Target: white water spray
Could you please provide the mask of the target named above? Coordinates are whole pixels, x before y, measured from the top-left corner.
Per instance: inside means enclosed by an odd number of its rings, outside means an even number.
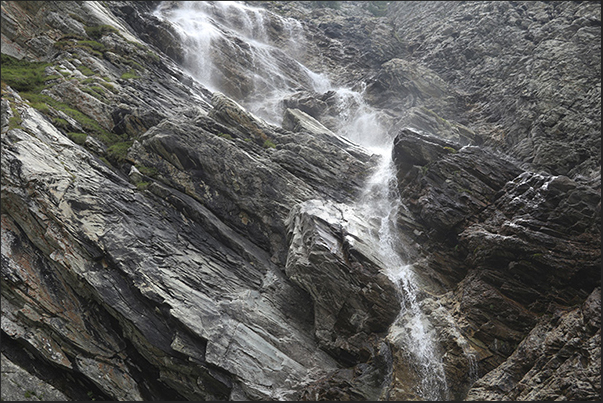
[[[389,339],[407,352],[409,361],[421,382],[415,386],[415,394],[426,400],[434,401],[447,399],[447,384],[441,356],[434,340],[433,329],[421,309],[416,297],[418,292],[412,266],[403,260],[398,250],[401,242],[397,234],[396,223],[398,212],[406,206],[401,203],[397,185],[396,169],[391,157],[391,143],[377,150],[382,156],[379,167],[368,181],[356,207],[359,215],[375,224],[379,228],[374,240],[379,246],[379,255],[385,266],[386,274],[398,288],[398,292],[401,303],[401,312],[390,329]]]
[[[381,156],[381,163],[369,181],[355,208],[358,214],[379,229],[371,235],[370,243],[378,246],[379,258],[384,264],[388,276],[398,287],[402,311],[390,331],[389,339],[407,352],[420,381],[415,393],[425,400],[442,400],[447,398],[447,387],[442,361],[435,343],[431,326],[420,308],[412,265],[405,262],[397,251],[401,243],[396,230],[396,218],[399,210],[403,208],[398,192],[394,164],[391,158],[392,140],[380,122],[378,112],[365,103],[362,93],[346,88],[334,88],[326,76],[313,72],[294,58],[304,36],[298,21],[280,17],[268,11],[233,2],[185,2],[180,8],[164,10],[161,6],[155,15],[172,23],[178,30],[188,50],[187,65],[192,75],[211,90],[224,92],[234,98],[251,112],[274,124],[281,124],[282,100],[302,89],[319,93],[334,92],[338,117],[336,133]],[[238,57],[238,67],[252,83],[242,83],[249,86],[249,93],[241,93],[239,100],[231,94],[220,79],[228,65],[229,58]],[[289,36],[280,48],[276,47],[266,29],[267,23],[282,27],[281,35]]]
[[[282,100],[292,95],[301,89],[320,93],[330,89],[328,79],[321,74],[313,72],[295,59],[304,43],[303,28],[297,20],[281,17],[264,9],[252,7],[238,2],[224,1],[209,2],[183,2],[176,8],[162,4],[154,13],[156,17],[170,22],[180,36],[185,48],[185,66],[190,74],[211,91],[219,91],[233,98],[251,112],[271,123],[281,125],[283,111]],[[276,36],[268,32],[267,25],[280,33]]]

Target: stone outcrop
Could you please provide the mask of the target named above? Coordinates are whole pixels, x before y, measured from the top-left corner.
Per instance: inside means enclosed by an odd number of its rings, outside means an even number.
[[[292,209],[287,221],[288,226],[289,250],[285,271],[289,278],[308,292],[314,301],[315,334],[320,346],[343,360],[348,360],[352,363],[359,360],[365,361],[371,356],[365,345],[370,334],[377,333],[384,333],[396,317],[400,308],[397,302],[396,288],[390,279],[384,274],[382,265],[370,252],[376,247],[365,242],[361,236],[346,225],[342,226],[342,222],[359,221],[346,206],[325,205],[323,202],[312,200],[298,205]],[[349,355],[354,356],[350,361]]]
[[[509,160],[480,148],[460,145],[404,129],[396,138],[393,154],[397,165],[401,196],[410,210],[399,217],[400,228],[420,243],[427,261],[420,265],[429,269],[421,272],[426,282],[448,285],[453,291],[439,298],[439,302],[448,308],[461,334],[452,334],[445,315],[439,315],[430,297],[423,302],[440,334],[440,342],[451,353],[457,344],[472,352],[480,374],[494,370],[476,383],[475,389],[470,389],[468,397],[477,400],[516,400],[529,395],[530,399],[577,398],[576,393],[585,393],[581,398],[594,399],[601,391],[596,386],[596,364],[585,364],[585,372],[571,376],[560,366],[548,367],[531,360],[534,366],[528,374],[526,360],[536,359],[535,346],[557,326],[561,317],[572,318],[579,314],[575,307],[584,301],[590,312],[596,311],[600,292],[597,276],[600,271],[600,182],[581,184],[566,177],[523,172]],[[577,349],[584,352],[582,363],[592,363],[601,353],[596,346],[598,332],[592,329],[579,338],[556,331],[560,344],[575,343]],[[579,392],[559,386],[573,376],[582,379],[587,387]],[[542,382],[550,377],[555,386],[537,388],[531,378],[538,378]],[[553,360],[554,351],[544,353]]]
[[[392,280],[373,240],[379,223],[355,210],[360,196],[378,198],[364,187],[382,158],[340,136],[341,126],[371,106],[386,138],[393,140],[392,158],[396,174],[386,190],[401,202],[394,215],[400,252],[411,262],[417,290],[416,299],[441,359],[445,381],[432,386],[443,400],[600,400],[600,270],[601,266],[600,97],[600,2],[390,2],[339,2],[323,8],[316,2],[260,2],[274,14],[251,10],[216,40],[212,73],[220,93],[202,85],[178,29],[155,13],[159,2],[2,2],[2,217],[2,400],[405,400],[426,398],[416,390],[422,376],[401,340],[412,322],[396,280]],[[264,108],[282,117],[282,124],[269,123],[253,105],[275,87],[283,97]],[[240,38],[256,36],[275,47],[261,54]],[[280,75],[262,86],[251,78],[263,68]],[[215,21],[227,22],[234,14],[215,12]],[[262,19],[263,27],[254,33],[246,23]],[[161,2],[165,10],[178,10],[179,2]],[[264,63],[269,54],[278,70]]]
[[[601,376],[597,362],[600,358],[600,288],[596,288],[582,305],[570,311],[558,311],[544,316],[529,334],[519,345],[516,351],[500,366],[476,382],[467,397],[468,401],[517,400],[553,400],[564,399],[577,401],[594,400],[600,393]]]
[[[547,2],[514,3],[510,2],[485,3],[475,2],[441,4],[432,2],[391,4],[389,19],[404,50],[399,57],[418,63],[434,72],[447,83],[466,95],[462,103],[466,113],[454,118],[461,123],[471,121],[470,128],[479,133],[488,144],[496,145],[511,155],[556,175],[597,177],[600,173],[600,118],[600,66],[601,54],[600,33],[601,9],[599,3]]]

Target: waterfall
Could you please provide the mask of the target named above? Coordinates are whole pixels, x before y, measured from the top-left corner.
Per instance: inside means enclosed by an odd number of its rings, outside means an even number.
[[[365,103],[362,92],[346,88],[333,87],[329,80],[324,74],[311,71],[295,58],[303,39],[303,30],[299,22],[278,16],[268,11],[235,2],[185,2],[176,8],[159,7],[155,15],[172,23],[179,32],[188,51],[186,66],[191,74],[211,90],[222,92],[232,97],[251,112],[273,124],[280,124],[283,111],[282,100],[302,89],[320,94],[330,91],[335,98],[338,121],[335,130],[338,134],[382,157],[379,167],[368,181],[364,191],[354,207],[358,215],[373,224],[376,229],[368,242],[377,246],[380,260],[384,263],[386,273],[397,286],[401,303],[401,313],[391,328],[388,339],[406,353],[419,382],[414,393],[424,400],[443,400],[447,398],[447,386],[441,357],[434,339],[433,329],[420,308],[412,265],[404,261],[399,251],[402,246],[395,227],[398,210],[405,208],[400,201],[392,154],[393,141],[380,122],[378,112]],[[237,61],[240,74],[231,70],[232,61]],[[276,38],[270,30],[277,30],[282,38]],[[231,88],[233,82],[242,88]]]
[[[368,181],[356,207],[359,215],[375,223],[378,229],[374,236],[379,248],[379,255],[384,264],[388,277],[397,285],[401,308],[400,314],[390,329],[389,338],[391,342],[401,347],[407,352],[409,361],[420,380],[414,393],[425,400],[433,401],[447,399],[447,384],[442,360],[434,339],[433,331],[429,322],[421,310],[419,302],[416,297],[418,292],[412,266],[404,261],[399,251],[400,244],[395,225],[398,211],[406,207],[401,203],[398,191],[395,166],[391,157],[391,143],[387,146],[375,149],[382,157],[378,168]]]
[[[278,16],[266,10],[231,1],[197,2],[182,2],[175,7],[163,2],[154,13],[156,17],[169,21],[181,37],[186,53],[184,66],[192,76],[212,91],[219,91],[234,99],[252,113],[273,124],[281,125],[284,110],[281,101],[301,89],[321,93],[330,89],[329,81],[324,75],[313,72],[293,57],[299,54],[304,38],[303,28],[297,20]]]

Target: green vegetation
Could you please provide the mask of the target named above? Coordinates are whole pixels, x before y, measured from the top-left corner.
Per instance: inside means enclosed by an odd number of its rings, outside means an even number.
[[[73,19],[83,24],[85,23],[84,19],[80,16],[74,13],[69,13],[69,16]]]
[[[98,39],[105,35],[109,33],[118,33],[119,31],[115,28],[113,26],[107,25],[99,25],[97,26],[86,26],[85,29],[88,36],[95,39]]]
[[[70,132],[66,134],[68,135],[68,137],[74,142],[79,145],[83,145],[84,144],[86,140],[88,135],[84,133]]]
[[[109,159],[118,162],[124,162],[126,158],[128,150],[132,145],[134,141],[124,141],[116,143],[110,146],[107,151]]]
[[[123,58],[123,60],[122,61],[126,64],[140,71],[144,71],[145,69],[142,65],[135,61],[129,58]]]
[[[76,44],[72,46],[83,49],[90,53],[91,53],[98,57],[103,57],[103,51],[107,50],[105,46],[99,42],[87,40],[79,40]]]
[[[149,50],[149,51],[146,52],[146,56],[148,60],[154,63],[156,63],[160,62],[160,57],[154,52]]]
[[[219,132],[218,134],[217,132],[217,136],[224,138],[228,140],[232,140],[233,139],[231,135],[226,133]]]
[[[117,92],[117,90],[114,85],[106,82],[102,82],[99,84],[106,88],[115,93]]]
[[[92,119],[78,110],[72,108],[67,104],[57,101],[49,96],[43,94],[39,94],[27,92],[24,92],[19,94],[29,101],[31,106],[42,111],[49,106],[64,113],[77,121],[85,130],[94,134],[100,139],[107,144],[114,144],[121,139],[119,136],[104,129],[93,119]],[[61,119],[65,124],[69,124],[65,120]]]
[[[271,140],[268,139],[263,143],[263,147],[266,148],[276,148],[276,146]]]
[[[62,118],[54,117],[52,119],[53,125],[62,129],[67,130],[70,126],[69,122]]]
[[[141,77],[139,76],[138,76],[134,70],[129,70],[129,71],[124,73],[121,75],[121,79],[126,79],[124,80],[133,79],[137,79]]]
[[[91,95],[100,100],[102,100],[105,92],[105,89],[99,86],[92,86],[84,88],[81,90]]]
[[[150,184],[151,183],[143,181],[136,183],[136,185],[137,189],[142,191],[147,189]]]
[[[45,86],[46,81],[53,80],[60,77],[56,75],[46,76],[44,72],[49,63],[39,62],[31,62],[24,60],[20,60],[2,53],[1,58],[1,80],[19,92],[25,91],[39,93]]]
[[[92,40],[80,40],[79,39],[78,44],[79,45],[90,48],[97,51],[103,51],[106,49],[104,45],[96,41]]]
[[[447,146],[445,146],[444,149],[450,153],[457,153],[457,150],[451,147]]]
[[[8,129],[11,130],[17,128],[21,128],[20,124],[22,123],[22,118],[21,120],[20,116],[14,116],[9,118],[9,122]]]
[[[95,72],[88,67],[83,65],[81,65],[76,68],[83,74],[87,76],[91,76],[95,74]]]
[[[155,177],[155,176],[157,173],[157,169],[153,167],[148,167],[141,165],[135,165],[138,170],[144,175],[151,177]]]

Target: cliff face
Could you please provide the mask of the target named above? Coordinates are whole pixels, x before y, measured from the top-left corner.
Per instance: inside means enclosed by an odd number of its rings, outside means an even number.
[[[179,2],[16,2],[2,2],[2,392],[4,400],[301,400],[560,400],[600,400],[600,188],[600,2],[392,2],[387,9],[368,2],[343,2],[336,8],[314,7],[309,2],[263,2],[248,6],[188,5],[190,13],[201,12],[215,28],[213,46],[204,53],[178,29]],[[411,285],[389,273],[400,262],[383,256],[384,228],[367,207],[374,198],[391,220],[395,250],[413,270]],[[370,153],[370,141],[391,145],[391,179],[381,189],[372,182],[388,157]],[[410,353],[409,339],[429,347],[420,358]],[[424,339],[412,339],[416,321],[427,323]],[[437,369],[424,361],[436,356]]]

